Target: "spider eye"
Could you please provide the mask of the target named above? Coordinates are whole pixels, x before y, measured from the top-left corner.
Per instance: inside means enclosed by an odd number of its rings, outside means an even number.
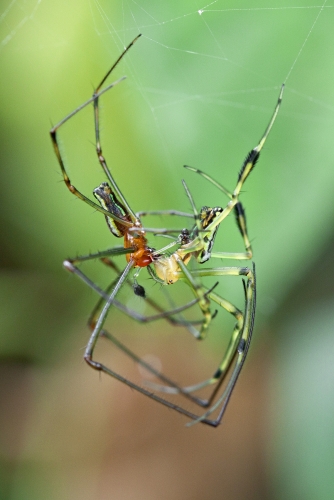
[[[111,193],[111,189],[108,183],[107,182],[103,182],[102,184],[101,182],[100,188],[104,190],[104,192],[108,193],[109,194]]]

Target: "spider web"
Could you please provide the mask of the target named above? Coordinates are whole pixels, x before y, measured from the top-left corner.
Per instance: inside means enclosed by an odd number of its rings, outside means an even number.
[[[3,33],[0,45],[0,50],[2,50],[19,34],[21,29],[27,24],[33,24],[39,7],[42,1],[43,0],[35,0],[32,2],[28,2],[15,0],[11,0],[4,8],[4,9],[0,15],[0,25],[2,28]]]
[[[332,377],[330,360],[332,332],[330,272],[330,255],[312,268],[312,261],[333,231],[334,196],[333,139],[334,119],[333,2],[308,0],[216,0],[166,0],[3,0],[0,7],[1,193],[1,263],[6,273],[2,279],[2,364],[5,369],[3,406],[12,420],[1,450],[8,481],[14,479],[12,497],[63,498],[82,480],[83,488],[71,496],[85,498],[95,496],[97,483],[89,469],[112,478],[103,484],[107,495],[130,491],[129,478],[134,477],[133,491],[145,492],[138,482],[138,447],[150,458],[146,469],[153,472],[159,493],[169,467],[173,477],[165,491],[178,482],[191,498],[202,494],[193,472],[202,471],[204,498],[215,486],[215,470],[219,477],[217,499],[232,486],[225,479],[230,470],[233,488],[248,466],[249,484],[261,483],[260,493],[268,494],[260,456],[258,477],[254,476],[252,443],[272,443],[266,420],[288,413],[275,440],[285,450],[268,470],[278,471],[277,480],[289,497],[293,483],[298,498],[317,498],[332,481],[325,481],[330,462],[332,426],[327,387]],[[86,381],[77,346],[85,347],[84,322],[97,298],[92,290],[62,271],[60,263],[66,257],[95,252],[117,244],[108,232],[102,214],[94,213],[66,190],[49,140],[50,121],[55,123],[88,98],[93,89],[122,50],[141,31],[142,37],[115,71],[115,79],[125,74],[128,78],[101,99],[101,132],[105,156],[133,210],[173,208],[186,211],[190,209],[179,179],[185,177],[197,205],[222,206],[221,194],[181,167],[185,163],[204,170],[232,190],[243,159],[262,134],[272,112],[282,83],[287,83],[282,108],[259,161],[242,194],[257,267],[258,295],[255,342],[268,329],[259,326],[286,298],[300,276],[304,276],[306,309],[293,309],[294,322],[286,315],[287,328],[277,327],[271,341],[264,335],[258,366],[243,374],[244,389],[229,418],[236,423],[217,446],[210,446],[210,437],[199,438],[196,451],[194,433],[185,444],[186,462],[175,462],[176,448],[168,449],[167,440],[180,435],[147,404],[150,414],[147,424],[134,395],[120,384],[100,384],[88,370]],[[114,309],[108,320],[122,341],[148,362],[188,385],[213,375],[233,328],[232,319],[220,309],[206,343],[194,342],[187,331],[170,333],[164,322],[137,328],[136,321],[120,322]],[[71,179],[87,196],[103,179],[92,144],[94,136],[92,110],[87,108],[61,130],[60,144]],[[221,225],[214,248],[218,251],[241,251],[242,243],[233,220]],[[260,382],[271,378],[278,341],[283,346],[274,394],[275,404],[269,404]],[[112,350],[100,353],[117,372],[137,376],[136,368]],[[238,281],[239,299],[234,301],[233,284],[222,278],[217,293],[243,308],[242,285]],[[140,312],[145,302],[124,287],[118,300]],[[328,301],[318,294],[310,309],[314,288],[327,273]],[[71,423],[85,423],[91,446],[73,432]],[[23,426],[17,426],[17,408],[25,408]],[[285,408],[276,406],[283,396],[289,400]],[[115,433],[120,446],[105,440]],[[139,426],[127,427],[129,415]],[[153,436],[166,436],[166,442],[156,442]],[[164,457],[152,454],[150,450],[163,450]],[[152,462],[162,465],[162,475]],[[188,316],[195,319],[200,315],[195,311]],[[116,460],[110,463],[109,448]],[[31,386],[33,399],[26,399]],[[44,363],[51,358],[53,369]],[[139,378],[148,379],[146,371]]]
[[[127,79],[109,109],[106,98],[102,105],[102,134],[109,136],[107,120],[113,113],[113,106],[123,106],[122,114],[118,113],[110,136],[116,135],[107,157],[117,156],[121,168],[117,178],[123,187],[127,182],[127,172],[131,172],[131,183],[127,187],[127,197],[135,202],[135,210],[169,208],[189,210],[180,181],[185,175],[181,165],[186,163],[204,170],[231,189],[243,158],[259,138],[272,112],[281,83],[287,83],[283,106],[256,172],[248,181],[242,199],[247,209],[251,237],[255,238],[255,260],[260,262],[266,276],[283,285],[288,276],[297,279],[302,270],[298,257],[300,247],[307,250],[305,257],[312,258],[317,242],[323,240],[331,227],[329,222],[322,227],[314,222],[317,217],[329,221],[331,206],[326,191],[329,187],[328,170],[318,170],[316,178],[306,172],[314,173],[314,165],[328,142],[326,134],[332,125],[334,108],[329,74],[323,77],[330,65],[330,38],[333,7],[328,0],[316,4],[306,0],[284,5],[273,0],[260,0],[249,7],[249,2],[216,0],[212,2],[193,1],[150,2],[146,0],[125,0],[118,2],[99,0],[45,2],[41,0],[7,0],[0,14],[0,56],[12,64],[14,75],[18,66],[28,64],[40,68],[33,85],[41,87],[48,100],[38,112],[44,116],[60,117],[89,96],[92,87],[128,43],[140,32],[143,36],[122,63],[115,76],[126,74]],[[222,206],[220,194],[187,177],[197,205]],[[240,251],[240,240],[234,229],[218,235],[217,246],[226,249],[226,242],[236,238],[235,249]],[[83,136],[72,134],[73,153],[66,148],[71,165],[77,163]],[[95,181],[88,172],[82,182],[87,193],[101,181],[99,173]],[[309,210],[307,229],[300,224],[309,206],[318,206],[322,198],[320,212]],[[126,152],[130,143],[136,150],[136,168]],[[283,246],[292,248],[288,253],[276,251]],[[292,137],[291,154],[284,148]],[[105,242],[96,236],[96,244],[104,248]],[[18,97],[25,92],[24,88],[16,92]],[[80,245],[75,239],[74,254]],[[91,141],[91,131],[83,140]],[[142,205],[150,198],[150,207]],[[75,101],[76,92],[83,95]],[[312,141],[318,146],[308,148]],[[272,309],[268,300],[267,310]],[[284,265],[285,273],[279,271]]]
[[[225,8],[226,2],[217,0],[204,5],[198,1],[195,9],[192,2],[171,3],[163,6],[152,6],[149,2],[130,0],[122,3],[115,17],[115,10],[111,13],[100,0],[91,0],[90,7],[96,33],[107,46],[111,40],[122,49],[136,33],[142,33],[146,47],[157,53],[164,66],[170,67],[173,63],[183,74],[178,74],[171,87],[157,78],[155,86],[151,75],[155,73],[154,67],[147,77],[134,62],[130,67],[131,77],[136,80],[137,88],[151,115],[150,126],[154,123],[160,144],[166,154],[165,160],[170,162],[171,169],[177,159],[173,151],[174,141],[170,144],[166,138],[171,135],[164,130],[164,124],[175,109],[184,109],[189,102],[198,106],[207,106],[209,117],[214,111],[214,107],[238,109],[243,113],[247,110],[268,115],[271,107],[255,103],[248,96],[253,94],[264,95],[278,89],[282,82],[289,84],[290,78],[301,59],[318,21],[324,11],[333,8],[325,1],[319,5],[277,6],[270,1],[266,6],[250,7],[242,2],[230,2],[235,7]],[[278,78],[267,70],[267,61],[259,61],[256,66],[247,60],[248,44],[242,41],[237,51],[232,42],[239,40],[245,26],[256,25],[247,32],[263,30],[266,22],[271,28],[277,23],[277,32],[283,34],[289,25],[295,22],[302,12],[304,20],[298,22],[299,28],[293,49],[283,46],[285,56],[284,66],[280,69]],[[303,94],[291,84],[289,91],[330,111],[334,107],[318,99],[313,94]],[[223,32],[229,25],[231,18],[234,26],[240,18],[241,24],[233,39]],[[201,68],[202,78],[196,73],[196,79],[184,74],[188,66],[192,68],[193,64]],[[182,140],[186,141],[189,128],[197,126],[185,116]],[[180,34],[177,46],[174,41],[176,29]],[[263,36],[264,44],[271,41]],[[302,119],[315,119],[304,115]],[[216,75],[224,77],[214,79]],[[190,148],[193,137],[189,140]]]
[[[254,144],[251,138],[252,121],[258,117],[262,124],[267,122],[282,82],[286,83],[286,99],[293,95],[299,106],[286,108],[285,102],[281,112],[286,122],[289,117],[300,128],[329,123],[326,118],[334,109],[331,103],[320,98],[313,85],[300,84],[305,73],[309,74],[308,60],[316,48],[327,14],[332,16],[332,6],[326,1],[317,4],[302,2],[298,5],[279,5],[271,0],[249,7],[249,2],[227,2],[220,0],[208,3],[194,2],[168,3],[162,6],[142,1],[123,1],[117,12],[109,10],[104,2],[92,0],[90,5],[95,31],[105,46],[112,40],[121,50],[136,33],[142,33],[146,54],[139,55],[138,46],[126,71],[142,100],[141,115],[148,134],[159,149],[169,173],[169,185],[173,192],[180,177],[179,166],[187,162],[209,171],[229,186],[234,184],[235,168],[225,168],[222,180],[221,165],[235,165],[236,150],[226,151],[224,146],[219,150],[221,155],[217,162],[217,143],[234,144],[235,139],[247,146],[236,155],[241,159]],[[277,197],[271,188],[265,203],[276,205],[277,217],[271,218],[270,210],[264,214],[260,204],[261,218],[260,227],[275,227],[268,242],[258,241],[261,229],[256,231],[256,255],[265,266],[272,267],[272,259],[281,243],[282,234],[291,231],[289,236],[303,246],[303,234],[296,235],[296,228],[305,208],[303,203],[296,203],[295,209],[289,209],[289,215],[295,222],[289,229],[281,208],[293,192],[293,184],[300,173],[300,191],[310,193],[313,182],[304,180],[298,167],[298,175],[282,168],[282,160],[277,163],[281,170],[264,173],[267,185],[279,183],[278,177],[284,175],[289,185]],[[254,194],[258,199],[263,196],[264,185],[257,189],[257,181],[252,179],[253,184],[246,188],[247,204]],[[277,300],[269,296],[259,301],[263,311],[270,314]],[[194,186],[194,195],[199,205],[208,203],[208,199],[202,195],[203,186]],[[217,206],[221,203],[218,193],[210,193],[210,203]],[[291,45],[285,43],[286,32],[295,29],[295,36],[289,39]],[[162,184],[157,175],[153,183],[162,191]],[[224,235],[220,235],[218,246],[225,244]],[[264,128],[261,124],[256,135],[257,139]],[[297,273],[288,263],[288,271]],[[233,233],[227,233],[228,239],[233,240]],[[150,60],[158,66],[150,68]],[[193,148],[197,140],[200,147]],[[257,252],[262,244],[264,251]],[[268,149],[274,148],[269,141]],[[288,262],[286,255],[282,260]]]

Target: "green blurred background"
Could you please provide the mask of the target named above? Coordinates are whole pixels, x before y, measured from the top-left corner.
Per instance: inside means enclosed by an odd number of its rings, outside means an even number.
[[[184,499],[333,498],[334,437],[333,230],[334,189],[333,132],[334,119],[333,8],[329,1],[323,9],[307,0],[289,3],[216,0],[206,7],[192,0],[163,2],[135,1],[4,1],[0,11],[1,111],[1,242],[0,431],[0,499]],[[82,352],[89,335],[84,323],[95,301],[94,293],[61,268],[62,259],[115,245],[102,216],[72,197],[64,186],[48,135],[50,127],[91,95],[93,88],[122,50],[140,31],[144,35],[115,71],[115,79],[125,74],[127,79],[102,98],[102,135],[104,151],[118,182],[134,210],[168,208],[190,210],[180,180],[185,177],[198,204],[222,205],[220,193],[181,167],[185,163],[201,168],[232,189],[244,156],[256,144],[269,120],[282,82],[287,79],[283,105],[263,154],[243,193],[258,275],[258,305],[254,344],[222,425],[216,430],[198,425],[187,430],[184,418],[91,371],[82,361]],[[73,183],[87,195],[104,179],[94,153],[92,109],[88,107],[60,130],[61,145]],[[202,357],[198,344],[189,352],[187,343],[164,334],[164,323],[152,327],[178,379],[186,372],[198,380],[200,368],[210,375],[216,364],[209,358],[219,345],[213,340]],[[216,250],[240,250],[241,243],[233,225],[226,224],[217,241]],[[116,313],[113,320],[119,332],[136,334],[138,325]],[[103,280],[105,269],[99,269],[96,279]]]

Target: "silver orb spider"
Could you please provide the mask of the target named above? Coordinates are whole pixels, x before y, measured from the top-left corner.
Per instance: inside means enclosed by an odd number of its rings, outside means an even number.
[[[250,151],[242,165],[234,191],[230,192],[208,174],[189,166],[184,167],[196,173],[226,195],[229,200],[225,207],[203,207],[198,211],[187,185],[182,181],[193,210],[191,214],[175,210],[143,212],[135,213],[118,187],[103,155],[100,138],[99,103],[100,96],[122,81],[123,77],[101,89],[111,73],[128,51],[141,35],[138,35],[125,49],[96,88],[92,97],[64,118],[50,130],[50,135],[65,183],[70,192],[103,215],[112,234],[118,238],[123,238],[123,245],[99,252],[65,260],[64,265],[67,270],[76,275],[97,293],[100,298],[89,320],[89,326],[92,332],[85,351],[84,358],[88,365],[115,378],[146,396],[190,418],[189,425],[199,422],[215,427],[219,426],[247,355],[251,340],[254,322],[256,295],[255,264],[251,267],[219,267],[189,269],[189,262],[194,261],[201,265],[211,259],[251,260],[252,250],[247,231],[245,213],[239,197],[243,185],[256,163],[278,113],[284,89],[283,85],[272,117],[258,145]],[[138,356],[103,327],[111,305],[143,324],[163,318],[173,325],[185,327],[197,339],[203,339],[215,314],[209,309],[213,302],[235,317],[235,324],[229,343],[220,363],[212,377],[194,385],[182,387]],[[108,181],[102,183],[92,192],[99,205],[83,194],[70,182],[58,144],[57,132],[60,127],[90,103],[93,103],[94,113],[96,154]],[[160,383],[149,383],[147,388],[140,386],[92,358],[99,337],[104,337],[157,378]],[[181,306],[165,310],[155,300],[146,297],[145,288],[137,281],[143,268],[147,269],[150,276],[155,282],[170,286],[178,281],[185,282],[193,292],[194,299]],[[243,276],[245,299],[244,313],[215,292],[217,282],[212,288],[201,283],[204,277]],[[233,211],[246,251],[237,253],[213,252],[213,246],[219,226]],[[97,259],[117,273],[117,278],[104,290],[79,269],[78,263]],[[141,218],[147,215],[187,216],[193,220],[191,229],[175,230],[147,228],[142,225]],[[135,295],[142,297],[157,313],[150,316],[141,315],[123,304],[116,297],[123,285],[131,287]],[[205,409],[203,413],[198,415],[166,399],[162,394],[178,394]],[[171,238],[171,243],[159,249],[150,248],[147,238],[147,232]],[[200,307],[202,314],[201,321],[189,321],[180,314],[196,304]],[[196,391],[213,385],[213,390],[206,400],[195,395]],[[112,259],[120,255],[125,255],[127,263],[122,271]],[[226,383],[222,394],[218,394],[222,383]],[[211,417],[214,412],[219,414],[215,418]]]

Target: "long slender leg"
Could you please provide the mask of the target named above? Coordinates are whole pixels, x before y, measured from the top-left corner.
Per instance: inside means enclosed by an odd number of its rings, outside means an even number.
[[[91,200],[82,193],[72,184],[68,175],[66,171],[65,166],[59,148],[57,138],[57,130],[62,123],[61,121],[59,124],[52,128],[50,132],[51,138],[56,155],[60,166],[64,181],[69,191],[97,211],[102,213],[107,216],[110,217],[128,227],[132,227],[132,223],[124,221],[113,214],[104,209]]]
[[[206,229],[209,232],[214,230],[235,208],[239,201],[238,198],[244,183],[257,162],[261,151],[266,141],[274,123],[281,105],[284,88],[284,85],[282,85],[276,106],[273,115],[264,133],[257,146],[250,151],[246,157],[243,163],[239,174],[237,183],[233,193],[230,193],[216,181],[206,174],[198,170],[188,166],[184,166],[188,169],[198,173],[214,184],[230,198],[230,202],[226,206],[219,216],[216,217],[213,221]],[[195,239],[192,246],[196,247],[197,242]],[[247,243],[245,243],[247,249]]]
[[[206,402],[206,406],[210,405],[216,393],[224,379],[228,371],[235,356],[242,332],[244,323],[244,316],[242,312],[232,304],[215,293],[213,292],[208,293],[208,298],[214,301],[235,317],[236,321],[229,343],[222,359],[218,367],[213,376],[206,380],[195,385],[184,387],[182,392],[193,392],[204,388],[210,385],[219,383]],[[160,386],[154,383],[149,382],[148,385],[152,388],[170,394],[175,394],[179,393],[178,388],[167,386]]]
[[[210,301],[206,294],[204,289],[200,282],[194,278],[193,274],[188,269],[186,265],[180,260],[179,265],[183,273],[185,279],[190,286],[194,293],[195,297],[197,297],[199,301],[199,305],[202,311],[203,316],[203,320],[201,328],[199,334],[195,337],[199,339],[204,339],[207,333],[208,328],[213,316],[210,310]]]
[[[175,319],[173,316],[178,314],[190,308],[198,302],[198,297],[193,300],[182,306],[165,311],[160,305],[151,298],[145,297],[145,301],[154,309],[159,313],[152,316],[143,316],[133,312],[128,309],[128,315],[134,319],[142,323],[145,323],[157,320],[158,319],[166,319],[171,325],[176,326],[183,326],[190,329],[190,332],[194,334],[192,325],[201,324],[203,320],[191,321]],[[100,260],[106,265],[114,270],[117,274],[117,280],[121,272],[117,265],[110,259],[106,258]],[[99,302],[91,315],[95,316],[95,310],[100,308]],[[133,287],[132,283],[128,279],[127,282],[128,286]],[[112,283],[107,289],[106,294],[112,287]],[[212,290],[207,290],[208,295]],[[102,300],[106,297],[101,297]]]
[[[236,220],[237,225],[243,239],[245,247],[246,252],[235,252],[231,253],[227,252],[212,252],[210,257],[219,258],[223,258],[241,260],[245,259],[247,260],[252,259],[253,253],[250,241],[248,235],[246,220],[246,215],[242,204],[239,200],[234,207],[234,212]]]
[[[100,163],[112,187],[113,192],[117,202],[122,205],[129,216],[133,224],[136,224],[139,220],[135,213],[132,210],[130,206],[120,190],[111,173],[108,167],[105,159],[103,155],[100,137],[99,112],[99,100],[100,90],[102,86],[113,70],[124,56],[125,54],[138,39],[142,35],[138,35],[127,47],[109,71],[102,80],[98,86],[95,90],[93,95],[94,103],[94,112],[95,130],[96,152]]]
[[[178,388],[178,392],[182,394],[194,403],[195,403],[203,407],[207,406],[205,401],[186,392],[173,381],[162,373],[158,371],[151,365],[143,360],[121,342],[112,334],[104,329],[101,329],[100,335],[110,341],[124,353],[163,382]],[[105,297],[101,297],[101,298],[95,307],[89,319],[88,324],[92,331],[94,330],[100,314],[103,300],[108,297],[107,292],[112,288],[115,283],[113,282],[105,292]],[[190,305],[188,303],[187,305],[177,309],[159,314],[149,317],[145,317],[145,323],[151,320],[163,318],[167,319],[172,325],[179,325],[179,323],[172,318],[169,314],[176,314]],[[153,307],[158,307],[161,311],[161,307],[156,305],[154,301],[150,301]],[[191,306],[197,301],[193,300]],[[114,301],[114,305],[116,305],[116,301]]]
[[[79,276],[87,284],[101,295],[101,298],[94,309],[89,319],[89,325],[93,332],[100,317],[103,302],[110,300],[110,291],[118,286],[119,276],[103,291],[77,268],[73,264],[74,260],[78,261],[92,259],[98,257],[102,254],[110,254],[112,250],[120,250],[117,248],[87,256],[79,257],[70,261],[65,261],[68,269]],[[174,320],[173,316],[193,306],[198,302],[198,298],[182,306],[165,312],[157,303],[150,299],[145,299],[152,307],[159,311],[159,313],[151,316],[143,316],[125,307],[114,298],[112,302],[113,305],[141,323],[146,323],[160,319],[165,319],[174,325],[189,327],[191,323],[187,321]],[[182,394],[193,402],[201,406],[206,406],[206,401],[187,393],[173,381],[157,371],[150,365],[137,356],[116,338],[104,329],[101,329],[100,335],[108,339],[115,345],[129,356],[135,361],[144,367],[163,382],[178,388],[178,392]],[[121,274],[120,270],[109,258],[103,258],[101,261],[116,271],[118,275]],[[127,278],[126,283],[130,286],[132,286]],[[208,290],[208,294],[213,290]]]
[[[87,345],[84,357],[85,361],[93,368],[109,375],[146,396],[194,420],[201,418],[201,422],[212,425],[211,421],[204,418],[199,417],[183,408],[170,402],[134,383],[110,369],[103,364],[95,361],[92,359],[95,346],[100,334],[108,336],[117,345],[129,354],[131,351],[128,350],[112,336],[103,330],[103,325],[110,307],[113,302],[116,295],[122,285],[126,280],[126,278],[133,265],[132,261],[130,261],[124,271],[112,293],[110,295],[104,307],[95,324],[92,324],[93,332]],[[195,401],[196,398],[190,397],[190,399]],[[135,354],[133,359],[136,359]]]
[[[225,276],[245,276],[247,279],[251,277],[253,271],[248,267],[227,266],[223,267],[205,268],[199,269],[195,269],[191,271],[192,277]],[[185,279],[182,271],[180,271],[174,274],[178,275],[178,279]]]
[[[122,376],[106,367],[104,364],[96,362],[94,368],[105,373],[123,383],[129,387],[136,390],[142,394],[159,403],[169,408],[174,410],[183,415],[188,417],[195,422],[199,421],[199,422],[215,427],[218,425],[215,421],[200,417],[197,415],[155,394],[134,383]]]
[[[253,253],[250,241],[248,235],[246,220],[246,215],[242,204],[239,200],[234,207],[234,212],[236,220],[237,225],[243,239],[245,247],[246,252],[211,252],[211,257],[215,258],[241,260],[249,260],[253,257]]]
[[[132,227],[133,223],[138,220],[135,215],[120,192],[108,169],[105,170],[106,173],[115,190],[127,208],[131,216],[132,222],[124,221],[95,203],[79,191],[71,182],[66,170],[64,162],[60,152],[57,137],[57,132],[60,127],[85,107],[92,102],[94,103],[94,109],[98,104],[98,100],[100,96],[120,82],[124,80],[125,76],[112,83],[102,90],[100,90],[103,85],[113,70],[141,35],[138,35],[125,49],[116,61],[102,80],[91,98],[77,108],[63,119],[50,130],[50,134],[55,153],[57,157],[65,183],[70,192],[96,210],[111,218],[127,227]]]
[[[109,332],[104,329],[101,329],[100,336],[105,338],[112,342],[115,346],[119,349],[134,361],[156,377],[163,382],[178,389],[178,393],[190,400],[191,402],[196,404],[202,407],[207,407],[207,401],[203,400],[200,398],[196,397],[189,392],[183,390],[183,388],[178,386],[177,383],[156,369],[151,365],[138,356]]]
[[[184,212],[176,210],[153,210],[149,211],[142,211],[135,213],[138,218],[145,216],[154,215],[162,215],[177,216],[190,218],[194,219],[194,214],[191,214],[187,212]]]
[[[195,217],[194,213],[190,214],[191,213],[174,210],[153,210],[151,211],[141,211],[136,213],[137,217],[141,218],[145,216],[176,216],[194,219]],[[168,237],[173,238],[174,237],[169,235],[177,234],[175,241],[180,240],[180,245],[182,242],[180,238],[186,230],[189,235],[189,230],[184,228],[181,231],[180,228],[176,229],[166,228],[149,228],[145,226],[141,229],[146,232],[154,233],[155,235]]]
[[[106,315],[111,304],[118,306],[115,296],[122,284],[127,282],[128,273],[131,268],[130,263],[121,276],[117,281],[116,287],[111,295],[100,290],[95,284],[89,283],[103,298],[106,302],[101,314],[97,313],[98,319],[91,320],[91,325],[94,329],[88,345],[85,357],[86,361],[96,369],[103,371],[142,393],[167,406],[173,408],[177,411],[186,415],[193,419],[212,425],[218,425],[222,417],[223,412],[220,412],[220,419],[212,420],[208,419],[204,416],[197,416],[172,403],[161,398],[122,377],[100,363],[96,362],[92,360],[93,351],[99,335],[105,336],[117,346],[127,353],[131,352],[116,339],[103,329],[103,325]],[[250,279],[251,271],[247,268],[237,268],[219,268],[212,270],[201,270],[193,271],[194,275],[202,276],[207,275],[243,275]],[[177,389],[180,394],[186,397],[195,403],[204,406],[210,404],[212,397],[207,401],[197,398],[180,387],[170,379],[161,374],[156,373],[153,367],[143,364],[143,365],[158,377],[161,375],[160,380],[168,385]],[[218,400],[226,407],[226,398],[229,399],[235,383],[231,385],[231,381],[236,380],[236,373],[239,374],[242,366],[240,358],[234,369],[229,383],[222,396]],[[238,345],[238,354],[240,354],[243,345],[242,340],[245,335],[245,328],[244,328],[242,337]],[[250,304],[250,294],[248,293],[246,300],[246,319]],[[80,277],[81,271],[73,266],[72,271]],[[212,295],[212,300],[218,301],[216,296],[212,290],[207,291]],[[209,415],[220,405],[216,403]],[[137,361],[138,357],[133,353],[133,360]],[[247,335],[249,335],[249,320],[247,326]],[[248,281],[247,290],[249,290],[249,279]],[[173,311],[168,311],[169,316]],[[178,313],[180,309],[173,312]],[[163,316],[160,314],[156,316]]]
[[[213,314],[211,313],[210,308],[210,301],[207,296],[208,294],[205,290],[201,284],[192,274],[188,269],[185,263],[179,258],[176,262],[180,269],[180,271],[174,273],[175,277],[177,274],[177,279],[182,279],[188,284],[195,296],[201,309],[203,317],[200,330],[195,330],[197,329],[190,330],[194,337],[198,339],[204,339],[206,335],[209,325],[211,321],[216,315],[217,311]],[[155,271],[154,272],[150,265],[147,269],[152,278],[157,282],[162,284],[163,286],[167,284],[163,279],[159,278]],[[218,283],[216,283],[212,289],[216,287]]]
[[[93,359],[93,354],[98,338],[101,334],[106,336],[111,340],[126,353],[131,355],[135,360],[139,361],[139,358],[135,355],[116,339],[103,329],[103,326],[110,307],[115,302],[115,297],[122,285],[126,282],[127,276],[133,266],[133,262],[130,261],[120,277],[115,287],[110,295],[96,321],[92,321],[92,327],[93,331],[86,348],[84,358],[87,363],[93,368],[99,371],[101,371],[113,377],[134,389],[156,401],[181,413],[196,421],[200,421],[209,425],[216,425],[202,416],[198,416],[175,404],[156,395],[141,387],[122,376],[111,370],[103,364],[94,360]],[[185,393],[184,395],[197,404],[201,404],[201,400]],[[157,373],[149,364],[145,363],[141,360],[143,365],[156,373]],[[172,381],[160,374],[167,383],[175,384]]]
[[[74,264],[80,262],[88,261],[97,259],[101,259],[105,257],[121,255],[134,252],[135,248],[130,247],[126,248],[119,246],[113,248],[102,251],[100,251],[82,256],[78,256],[74,258],[69,258],[64,261],[64,266],[67,267],[67,263]]]
[[[240,268],[236,267],[230,268],[223,268],[189,271],[183,263],[182,270],[185,276],[182,278],[187,280],[189,285],[194,289],[195,296],[199,297],[199,304],[201,304],[201,298],[204,293],[206,298],[212,300],[222,307],[235,317],[236,322],[228,347],[218,368],[213,376],[201,383],[191,386],[182,388],[185,391],[192,392],[223,380],[234,358],[243,327],[244,323],[243,313],[231,303],[211,290],[209,293],[205,292],[205,287],[196,282],[193,275],[204,276],[214,276],[232,275],[236,276],[240,275],[245,276],[248,280],[252,279],[253,273],[249,268]],[[150,382],[150,386],[167,393],[173,394],[178,392],[178,389],[171,387],[162,387]],[[207,304],[205,303],[203,309],[204,316],[208,314],[206,308]],[[204,324],[209,320],[205,316]],[[213,398],[210,396],[209,401]]]
[[[92,334],[87,345],[85,352],[84,358],[87,363],[93,368],[98,370],[102,370],[101,364],[97,362],[92,359],[95,346],[105,321],[110,308],[118,292],[126,280],[129,273],[133,267],[134,264],[132,260],[130,260],[119,279],[117,283],[112,292],[108,298],[97,321]]]
[[[246,357],[251,339],[254,321],[255,307],[255,280],[252,284],[248,283],[247,286],[246,319],[244,330],[238,349],[238,357],[237,362],[228,385],[223,394],[211,409],[203,415],[199,416],[159,396],[137,385],[109,369],[102,364],[98,365],[97,369],[104,372],[120,381],[144,395],[163,405],[168,407],[188,417],[193,421],[186,425],[190,425],[199,422],[215,427],[219,425],[222,419],[234,387],[241,370]],[[207,417],[221,405],[222,405],[217,419],[212,420]],[[247,324],[247,333],[246,331]]]
[[[233,193],[233,197],[238,196],[240,192],[245,181],[254,167],[258,160],[261,151],[276,119],[282,100],[284,88],[284,83],[281,88],[278,100],[272,117],[258,145],[250,151],[245,160],[241,168],[239,175],[237,184]]]
[[[223,393],[211,407],[200,418],[189,423],[186,425],[190,426],[209,417],[216,410],[220,407],[219,413],[216,419],[212,423],[217,426],[221,422],[232,393],[243,366],[247,356],[251,342],[254,325],[256,302],[256,283],[255,264],[253,264],[253,271],[250,271],[246,287],[246,299],[245,320],[241,338],[237,349],[236,358],[236,362],[232,372],[231,377]]]
[[[242,204],[239,200],[234,207],[234,211],[237,225],[243,239],[245,247],[246,252],[211,252],[211,257],[214,258],[228,259],[239,260],[248,260],[252,258],[253,253],[250,241],[248,235],[246,220],[246,215]]]
[[[144,389],[111,370],[104,365],[92,360],[93,351],[98,337],[101,333],[111,340],[116,345],[139,362],[141,360],[116,339],[102,328],[106,313],[105,314],[106,307],[112,303],[117,292],[116,290],[111,294],[106,305],[97,320],[92,322],[93,332],[87,347],[85,357],[86,361],[96,369],[104,372],[121,381],[127,385],[137,390],[143,394],[189,417],[194,421],[187,425],[191,425],[197,422],[202,422],[210,425],[217,426],[220,422],[222,418],[228,402],[246,357],[251,339],[254,320],[255,308],[255,268],[253,272],[249,270],[246,291],[246,302],[245,323],[240,341],[238,342],[237,357],[236,363],[229,381],[226,388],[215,404],[210,407],[209,410],[199,417],[179,406]],[[168,384],[175,385],[172,381],[162,375],[157,373],[151,366],[143,362],[141,364],[157,375]],[[122,275],[118,283],[118,289],[125,282],[130,262]],[[208,417],[222,405],[223,405],[216,420],[210,420]],[[200,400],[190,397],[191,401],[201,404]],[[227,274],[231,274],[231,269],[229,269]],[[241,274],[245,273],[242,267]],[[186,397],[190,395],[181,393]]]
[[[246,222],[246,218],[245,211],[241,202],[239,201],[235,203],[234,210],[235,215],[237,224],[245,245],[246,252],[211,252],[210,257],[224,258],[229,259],[241,260],[245,259],[248,260],[252,258],[252,250],[248,235]],[[233,201],[233,194],[223,187],[220,183],[204,172],[200,170],[190,166],[184,165],[185,168],[198,174],[210,182],[214,185],[221,191],[225,194]],[[193,204],[191,195],[188,189],[187,194]]]
[[[171,316],[176,315],[194,306],[199,300],[196,298],[184,305],[165,312],[162,307],[157,304],[151,299],[146,299],[150,305],[158,311],[158,313],[153,315],[147,316],[141,314],[125,306],[115,298],[113,301],[114,306],[135,320],[141,323],[147,323],[161,319],[167,319],[172,324],[178,326],[184,326],[188,328],[190,325],[201,324],[203,320],[191,321],[185,321],[176,320]],[[108,293],[113,288],[112,285],[116,285],[119,280],[118,276],[107,289],[107,291],[103,290],[91,280],[78,268],[69,261],[65,261],[64,265],[68,271],[79,277],[82,281],[96,292],[100,296],[103,301],[108,301],[110,294]],[[100,309],[102,303],[99,302],[96,308]]]
[[[168,382],[168,386],[163,386],[151,382],[147,382],[148,386],[155,390],[169,394],[182,394],[189,393],[203,388],[212,384],[216,384],[214,389],[208,399],[202,401],[209,410],[201,417],[188,425],[195,423],[207,418],[221,406],[217,419],[213,421],[214,425],[218,425],[220,423],[245,360],[248,352],[251,340],[254,323],[256,299],[255,265],[253,263],[253,270],[248,269],[246,274],[246,268],[240,268],[240,274],[247,276],[247,282],[245,292],[246,295],[245,318],[240,310],[236,308],[229,302],[223,299],[213,292],[207,295],[213,300],[235,316],[237,321],[228,346],[221,362],[215,374],[210,378],[201,383],[192,386],[180,388],[172,385]],[[222,394],[213,405],[212,403],[227,375],[232,366],[234,359],[236,359],[230,378]],[[230,275],[230,269],[226,272]],[[236,273],[236,268],[232,271]]]

